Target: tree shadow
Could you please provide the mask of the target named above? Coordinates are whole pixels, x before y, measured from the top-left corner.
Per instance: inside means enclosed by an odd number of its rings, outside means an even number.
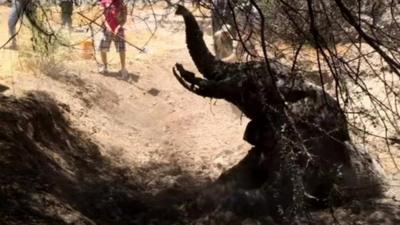
[[[135,82],[136,84],[139,80],[140,76],[137,75],[133,73],[129,72],[128,73],[126,77],[124,77],[118,72],[106,72],[108,73],[104,73],[101,75],[108,77],[112,77],[116,79],[124,81],[130,83]]]
[[[117,224],[185,224],[179,222],[184,216],[178,206],[193,199],[196,194],[195,187],[199,185],[200,180],[185,172],[180,166],[173,163],[162,163],[154,162],[135,169],[123,167],[101,154],[99,147],[85,134],[71,127],[57,103],[44,93],[32,93],[23,98],[5,97],[0,98],[0,116],[2,120],[0,127],[0,224],[96,224],[100,225]],[[165,185],[160,181],[163,177],[181,177],[174,180],[172,185]]]

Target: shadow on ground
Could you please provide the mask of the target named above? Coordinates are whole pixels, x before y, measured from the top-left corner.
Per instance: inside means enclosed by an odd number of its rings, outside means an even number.
[[[118,72],[109,72],[102,74],[103,76],[112,77],[116,79],[124,81],[130,83],[135,82],[135,83],[139,81],[140,76],[137,75],[133,73],[129,72],[128,73],[126,77],[124,77]]]
[[[10,88],[4,85],[0,84],[0,92],[3,92],[9,89]]]
[[[182,217],[181,211],[176,207],[193,198],[194,192],[185,185],[195,186],[196,178],[188,176],[176,165],[170,165],[150,164],[135,171],[115,165],[108,159],[102,156],[97,145],[82,133],[72,128],[63,114],[62,106],[43,93],[34,92],[22,98],[0,96],[0,224],[15,225],[24,224],[105,224],[176,224]],[[152,171],[159,171],[162,168],[178,172],[185,177],[184,182],[173,187],[163,188],[155,194],[149,191],[144,181]]]
[[[0,96],[0,224],[15,225],[64,225],[68,224],[81,225],[99,225],[158,224],[162,225],[175,224],[235,224],[275,224],[262,209],[264,204],[259,190],[230,190],[216,182],[211,185],[203,178],[192,176],[175,163],[163,163],[153,162],[135,169],[122,167],[101,154],[99,146],[83,133],[73,128],[64,114],[64,109],[68,111],[68,106],[57,103],[46,94],[41,92],[33,92],[22,98]],[[355,201],[337,209],[312,212],[313,224],[335,224],[336,220],[343,224],[398,225],[400,221],[400,207],[392,202],[381,202],[371,201],[359,202]],[[172,182],[161,182],[169,177],[180,177]],[[234,202],[234,206],[227,204]]]

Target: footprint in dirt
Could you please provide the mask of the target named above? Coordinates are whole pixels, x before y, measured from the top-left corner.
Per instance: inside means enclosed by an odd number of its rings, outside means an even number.
[[[152,88],[148,90],[147,93],[155,97],[155,96],[159,96],[158,95],[160,92],[161,91],[155,88]]]

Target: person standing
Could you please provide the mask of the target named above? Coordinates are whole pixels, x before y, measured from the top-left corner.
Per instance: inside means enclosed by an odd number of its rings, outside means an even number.
[[[68,25],[69,30],[73,29],[72,28],[72,21],[73,7],[74,1],[72,0],[60,0],[61,13],[62,25],[63,27],[67,25]]]
[[[99,47],[101,55],[101,59],[103,64],[99,69],[100,73],[108,73],[107,54],[109,51],[112,40],[115,43],[116,51],[119,52],[121,66],[120,75],[124,78],[128,77],[128,73],[125,66],[125,53],[126,49],[124,31],[123,27],[127,20],[127,8],[123,1],[124,0],[101,0],[100,3],[103,8],[103,14],[105,20],[103,24],[103,32]]]
[[[218,59],[224,58],[232,54],[233,48],[233,36],[235,36],[235,30],[234,16],[229,4],[229,0],[212,0],[212,9],[211,13],[213,34],[214,48],[215,54]],[[233,2],[231,6],[233,7]]]
[[[11,41],[11,45],[10,48],[12,49],[16,49],[17,47],[16,37],[17,33],[16,30],[16,26],[20,18],[22,17],[23,13],[23,1],[19,0],[12,0],[11,5],[11,12],[8,21],[8,25],[9,33]]]

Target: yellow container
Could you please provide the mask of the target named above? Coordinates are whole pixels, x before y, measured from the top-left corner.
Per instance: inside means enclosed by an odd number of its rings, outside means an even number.
[[[82,42],[82,52],[81,57],[84,59],[92,59],[94,55],[93,52],[93,41],[91,40],[86,40]]]

